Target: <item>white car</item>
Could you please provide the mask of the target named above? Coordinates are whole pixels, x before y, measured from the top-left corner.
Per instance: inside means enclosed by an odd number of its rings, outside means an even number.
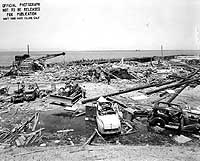
[[[98,102],[97,105],[97,113],[96,118],[98,131],[102,134],[113,134],[120,133],[121,131],[121,124],[119,116],[117,112],[117,111],[114,110],[111,102]]]

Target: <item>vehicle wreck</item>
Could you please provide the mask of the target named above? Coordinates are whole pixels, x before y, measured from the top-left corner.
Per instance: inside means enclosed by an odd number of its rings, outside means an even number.
[[[97,105],[96,103],[97,109],[96,113],[97,112],[96,116],[97,126],[98,131],[102,134],[117,134],[121,133],[121,124],[119,116],[117,112],[117,110],[112,103],[106,100],[105,98],[101,97],[97,100]]]

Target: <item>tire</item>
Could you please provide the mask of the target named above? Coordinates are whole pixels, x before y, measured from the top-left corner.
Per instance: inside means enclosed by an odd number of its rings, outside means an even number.
[[[14,103],[14,97],[11,97],[11,103]]]
[[[158,126],[164,128],[166,123],[164,119],[163,121],[163,119],[159,117],[157,117],[153,118],[153,119],[149,121],[149,125],[152,126]]]

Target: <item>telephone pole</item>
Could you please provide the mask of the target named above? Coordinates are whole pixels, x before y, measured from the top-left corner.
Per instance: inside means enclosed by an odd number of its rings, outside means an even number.
[[[27,50],[29,56],[29,45],[27,45]]]

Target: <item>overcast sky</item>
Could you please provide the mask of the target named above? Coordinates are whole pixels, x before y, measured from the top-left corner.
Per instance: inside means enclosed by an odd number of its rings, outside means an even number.
[[[165,49],[200,49],[200,16],[200,0],[20,0],[1,0],[0,4],[11,2],[11,3],[24,2],[41,2],[40,20],[8,21],[2,21],[2,12],[0,12],[0,49],[25,49],[28,43],[32,49],[39,50],[105,50],[114,49],[118,50],[153,49],[160,49],[161,43]]]

